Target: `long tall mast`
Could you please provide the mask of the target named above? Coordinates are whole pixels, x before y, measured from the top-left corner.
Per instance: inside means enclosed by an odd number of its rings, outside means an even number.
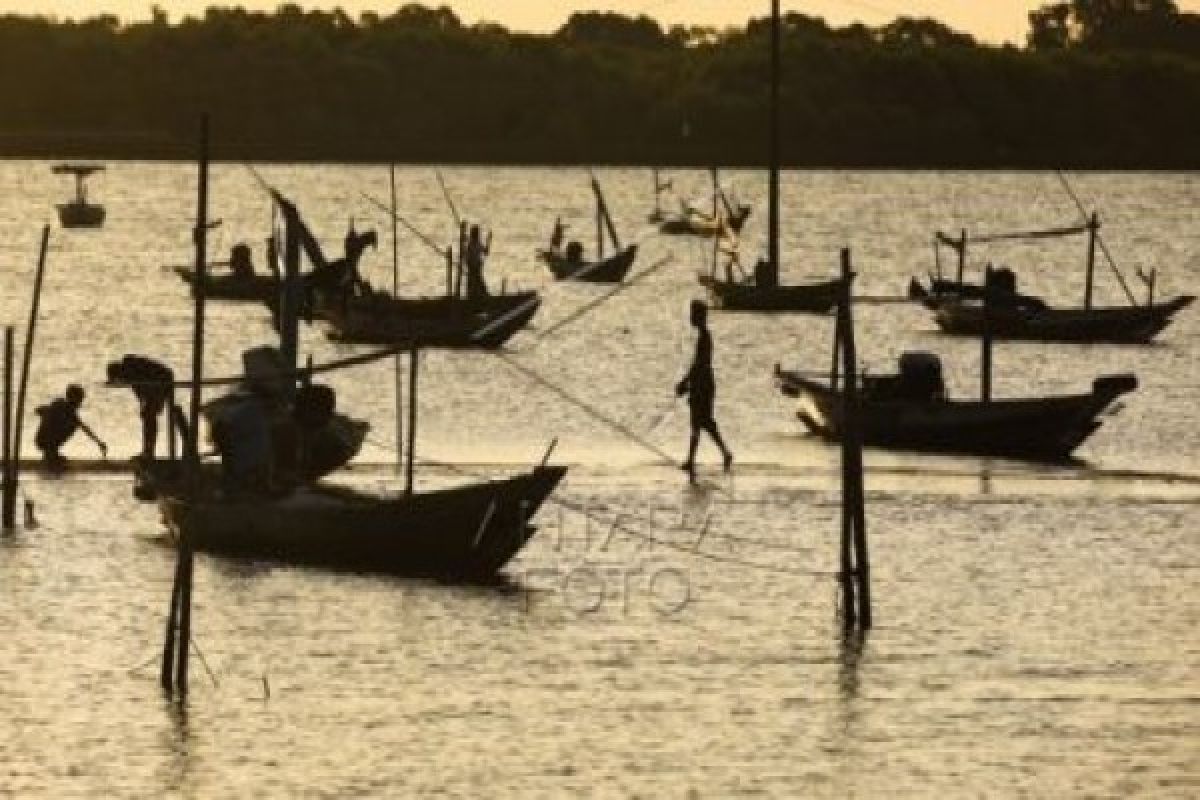
[[[780,4],[779,0],[772,0],[771,45],[771,83],[770,100],[769,177],[768,238],[768,262],[775,279],[773,283],[778,283],[780,268],[779,237],[780,207],[780,133],[779,129],[780,117],[780,43],[781,37]]]

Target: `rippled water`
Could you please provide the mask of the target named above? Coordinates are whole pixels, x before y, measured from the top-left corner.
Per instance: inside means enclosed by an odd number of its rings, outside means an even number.
[[[0,541],[0,794],[149,796],[485,794],[646,796],[984,794],[1193,796],[1200,790],[1196,570],[1200,562],[1200,468],[1196,313],[1185,313],[1154,347],[999,345],[995,358],[998,396],[1086,389],[1099,372],[1136,371],[1144,384],[1080,451],[1081,466],[1038,469],[1009,462],[868,452],[867,491],[878,626],[862,644],[841,640],[836,615],[837,452],[801,434],[790,404],[770,387],[773,364],[826,367],[831,327],[827,318],[715,316],[720,418],[740,459],[736,476],[692,490],[654,454],[489,354],[428,354],[422,371],[421,455],[479,473],[503,472],[538,459],[552,436],[573,470],[502,590],[459,587],[199,558],[195,634],[216,685],[197,658],[185,710],[163,700],[155,675],[174,554],[160,542],[156,511],[133,503],[125,476],[91,473],[62,480],[27,479],[41,525]],[[188,261],[195,172],[191,165],[114,163],[92,190],[109,208],[109,225],[96,233],[54,230],[29,405],[79,379],[91,387],[84,415],[122,456],[136,449],[132,398],[100,387],[104,362],[125,352],[156,354],[187,371],[191,304],[166,264]],[[1077,214],[1051,174],[804,172],[785,176],[784,250],[791,279],[831,274],[839,246],[852,246],[862,295],[898,295],[912,273],[930,269],[932,229],[1001,229],[1073,222]],[[671,388],[690,347],[683,313],[708,256],[706,243],[647,236],[648,173],[600,171],[620,232],[643,243],[638,270],[672,253],[674,261],[551,338],[520,334],[506,354],[669,454],[684,446],[686,414],[671,412]],[[604,290],[552,283],[532,257],[559,212],[591,243],[590,193],[581,171],[449,168],[444,175],[465,211],[497,226],[490,281],[543,289],[542,332]],[[1126,266],[1160,267],[1160,294],[1196,289],[1200,176],[1086,174],[1074,184],[1103,213],[1110,250]],[[381,227],[381,248],[366,263],[369,278],[391,285],[388,225],[360,193],[387,198],[385,169],[262,166],[262,175],[294,198],[336,252],[348,221]],[[40,225],[66,190],[42,162],[3,162],[0,175],[0,321],[23,324]],[[953,393],[976,392],[977,344],[937,336],[926,313],[904,304],[859,306],[859,353],[869,369],[885,371],[904,348],[942,352]],[[377,426],[352,481],[390,486],[393,366],[386,362],[335,377],[341,404]],[[1082,296],[1083,241],[1062,241],[980,254],[1022,269],[1023,286],[1066,304]],[[265,236],[270,207],[248,169],[222,164],[214,172],[215,249]],[[234,373],[241,348],[271,338],[265,315],[250,307],[212,306],[206,359],[210,374]],[[400,169],[400,206],[413,224],[446,241],[453,229],[431,169]],[[400,239],[403,290],[436,294],[443,266],[411,236]],[[349,352],[309,330],[302,346],[318,360]],[[730,174],[744,199],[761,200],[761,176]],[[764,223],[761,202],[743,238],[753,252]],[[1102,271],[1099,297],[1119,302],[1116,282]],[[699,195],[705,176],[682,172],[676,182]],[[457,479],[442,469],[419,474],[424,486]],[[69,454],[95,457],[83,440]]]

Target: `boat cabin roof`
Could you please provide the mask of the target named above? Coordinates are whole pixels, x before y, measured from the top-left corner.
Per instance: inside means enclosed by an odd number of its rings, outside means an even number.
[[[53,174],[73,174],[77,176],[86,176],[105,169],[105,165],[93,164],[82,164],[62,163],[52,167]]]

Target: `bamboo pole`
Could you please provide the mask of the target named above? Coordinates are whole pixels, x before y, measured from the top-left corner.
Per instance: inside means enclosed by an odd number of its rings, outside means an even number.
[[[1087,224],[1089,234],[1088,239],[1084,303],[1084,310],[1090,310],[1092,306],[1095,260],[1098,232],[1100,224],[1098,214],[1093,212]]]
[[[401,471],[403,448],[403,376],[401,356],[397,353],[394,357],[395,438],[396,456],[395,468],[397,473]],[[390,196],[392,227],[392,238],[393,296],[398,298],[398,240],[397,195],[395,163],[389,164]]]
[[[850,283],[845,279],[849,258],[848,250],[843,249],[841,258],[843,278],[837,311],[835,340],[836,354],[841,356],[842,366],[845,373],[841,412],[842,418],[842,500],[839,579],[842,591],[843,623],[846,629],[853,628],[857,622],[857,608],[855,586],[855,570],[853,548],[853,516],[849,509],[851,494],[851,459],[850,454],[852,438],[850,432],[852,410],[850,406],[850,388],[856,381],[850,330]]]
[[[780,265],[779,230],[780,224],[780,129],[781,35],[780,4],[779,0],[772,0],[770,112],[769,156],[768,257],[773,286],[779,283]]]
[[[967,240],[967,232],[965,228],[961,230],[961,235],[958,250],[957,277],[957,281],[960,285],[963,280],[966,260]]]
[[[982,306],[982,313],[983,321],[981,341],[981,400],[985,403],[990,403],[992,398],[993,343],[992,320],[992,303],[993,299],[992,276],[992,269],[990,265],[985,270],[984,288]]]
[[[843,336],[842,349],[844,361],[845,387],[843,394],[843,537],[852,540],[853,553],[852,566],[857,585],[857,614],[847,613],[844,620],[847,627],[852,627],[856,622],[860,629],[867,630],[872,626],[870,571],[865,519],[865,500],[863,482],[862,436],[854,330],[851,287],[854,275],[851,270],[850,251],[843,248],[841,260],[843,288]],[[847,609],[853,608],[853,597],[847,596]]]
[[[405,486],[406,497],[413,495],[414,482],[413,478],[418,400],[419,349],[415,341],[410,349],[409,404],[408,446],[406,451]]]
[[[12,326],[6,326],[4,334],[4,367],[2,453],[2,477],[3,485],[0,491],[0,516],[3,528],[9,530],[15,527],[14,455],[12,447],[12,417],[13,411],[12,402],[13,382],[12,378],[14,362],[13,339],[14,332]]]
[[[719,197],[719,175],[718,170],[715,166],[710,169],[713,202],[712,211],[712,222],[715,227],[713,236],[712,259],[712,276],[716,276],[718,268],[721,231]],[[726,277],[732,282],[732,273]]]
[[[42,289],[47,256],[50,225],[44,225],[40,245],[28,323],[24,344],[16,410],[14,415],[11,448],[11,474],[9,485],[14,507],[20,477],[23,425],[26,399]]]

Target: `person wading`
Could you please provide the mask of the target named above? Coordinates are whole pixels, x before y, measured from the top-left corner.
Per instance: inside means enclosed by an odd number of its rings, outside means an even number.
[[[82,430],[99,448],[103,457],[107,458],[107,445],[79,418],[79,411],[85,396],[84,390],[77,384],[71,384],[66,389],[64,397],[57,398],[48,404],[37,408],[36,412],[40,419],[35,436],[35,444],[42,453],[43,461],[48,468],[58,471],[65,469],[68,460],[59,452],[61,448],[77,430]]]
[[[725,472],[731,469],[733,456],[722,437],[714,417],[715,377],[712,364],[713,348],[712,338],[707,326],[707,307],[702,301],[693,300],[690,307],[690,324],[697,329],[698,335],[694,357],[690,369],[675,387],[677,396],[688,395],[691,429],[688,456],[681,468],[688,473],[690,482],[695,483],[695,456],[701,431],[707,432],[722,453]]]
[[[171,415],[182,437],[187,438],[187,420],[181,408],[171,401],[172,387],[174,375],[171,369],[159,361],[138,355],[126,355],[120,360],[107,365],[107,378],[110,383],[128,385],[138,401],[142,430],[142,448],[138,458],[148,461],[154,460],[158,434],[158,419],[166,411]]]

